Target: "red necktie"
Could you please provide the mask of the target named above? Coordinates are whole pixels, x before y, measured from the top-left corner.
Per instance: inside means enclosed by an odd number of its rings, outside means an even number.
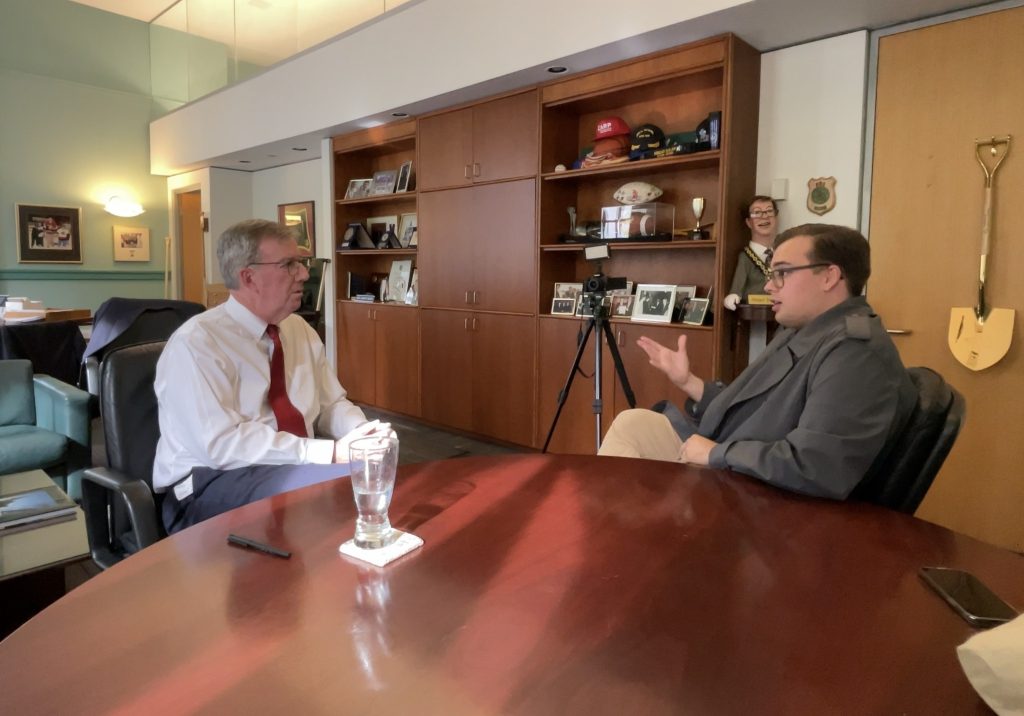
[[[270,367],[270,385],[268,393],[268,399],[277,420],[279,431],[291,433],[299,437],[308,437],[303,416],[288,398],[285,378],[283,349],[277,325],[269,324],[266,330],[267,334],[273,341],[273,351]]]

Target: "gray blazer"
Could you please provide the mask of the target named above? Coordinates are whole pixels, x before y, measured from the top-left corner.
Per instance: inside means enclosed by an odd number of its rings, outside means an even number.
[[[719,443],[710,454],[711,467],[729,468],[801,493],[844,500],[905,425],[917,400],[916,390],[880,320],[862,297],[854,297],[831,309],[799,330],[781,329],[763,353],[731,385],[707,382],[701,402],[687,401],[687,413],[699,422],[696,432]]]

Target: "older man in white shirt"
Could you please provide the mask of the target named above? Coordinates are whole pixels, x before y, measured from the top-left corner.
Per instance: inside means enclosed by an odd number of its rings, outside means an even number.
[[[349,400],[327,361],[324,346],[316,332],[294,313],[300,304],[309,264],[288,228],[270,221],[248,220],[228,228],[219,239],[217,253],[222,276],[231,295],[227,302],[190,319],[171,336],[158,363],[155,385],[161,434],[153,470],[154,489],[165,494],[162,520],[170,533],[226,511],[265,497],[348,474],[347,448],[352,439],[391,430],[387,424],[368,422],[362,411]]]

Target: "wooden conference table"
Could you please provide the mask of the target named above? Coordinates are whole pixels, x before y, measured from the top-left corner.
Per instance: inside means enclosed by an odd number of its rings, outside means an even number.
[[[402,466],[391,512],[393,523],[424,537],[425,547],[382,569],[350,561],[336,550],[353,532],[354,511],[349,483],[342,479],[244,507],[163,541],[91,580],[37,616],[0,645],[0,695],[8,713],[87,713],[664,714],[987,713],[957,665],[954,648],[973,633],[916,575],[922,564],[969,568],[1012,604],[1024,607],[1024,558],[916,519],[866,505],[829,503],[792,496],[737,475],[670,464],[612,458],[525,455],[451,460]],[[227,546],[230,531],[294,551],[289,561]]]

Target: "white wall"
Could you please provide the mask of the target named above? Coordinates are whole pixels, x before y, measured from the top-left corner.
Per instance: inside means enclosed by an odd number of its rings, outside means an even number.
[[[868,55],[868,32],[860,31],[762,54],[759,135],[756,185],[758,193],[772,194],[773,180],[788,179],[788,196],[780,205],[780,229],[810,222],[822,222],[858,227],[860,212],[865,95]],[[836,177],[836,207],[821,217],[807,210],[808,181],[814,177]]]
[[[313,160],[252,173],[252,217],[276,221],[278,217],[277,208],[279,204],[314,201],[316,228],[317,255],[325,255],[320,253],[321,244],[327,241],[327,237],[320,231],[321,215],[325,212],[330,212],[332,207],[322,205],[322,185],[320,160]]]

